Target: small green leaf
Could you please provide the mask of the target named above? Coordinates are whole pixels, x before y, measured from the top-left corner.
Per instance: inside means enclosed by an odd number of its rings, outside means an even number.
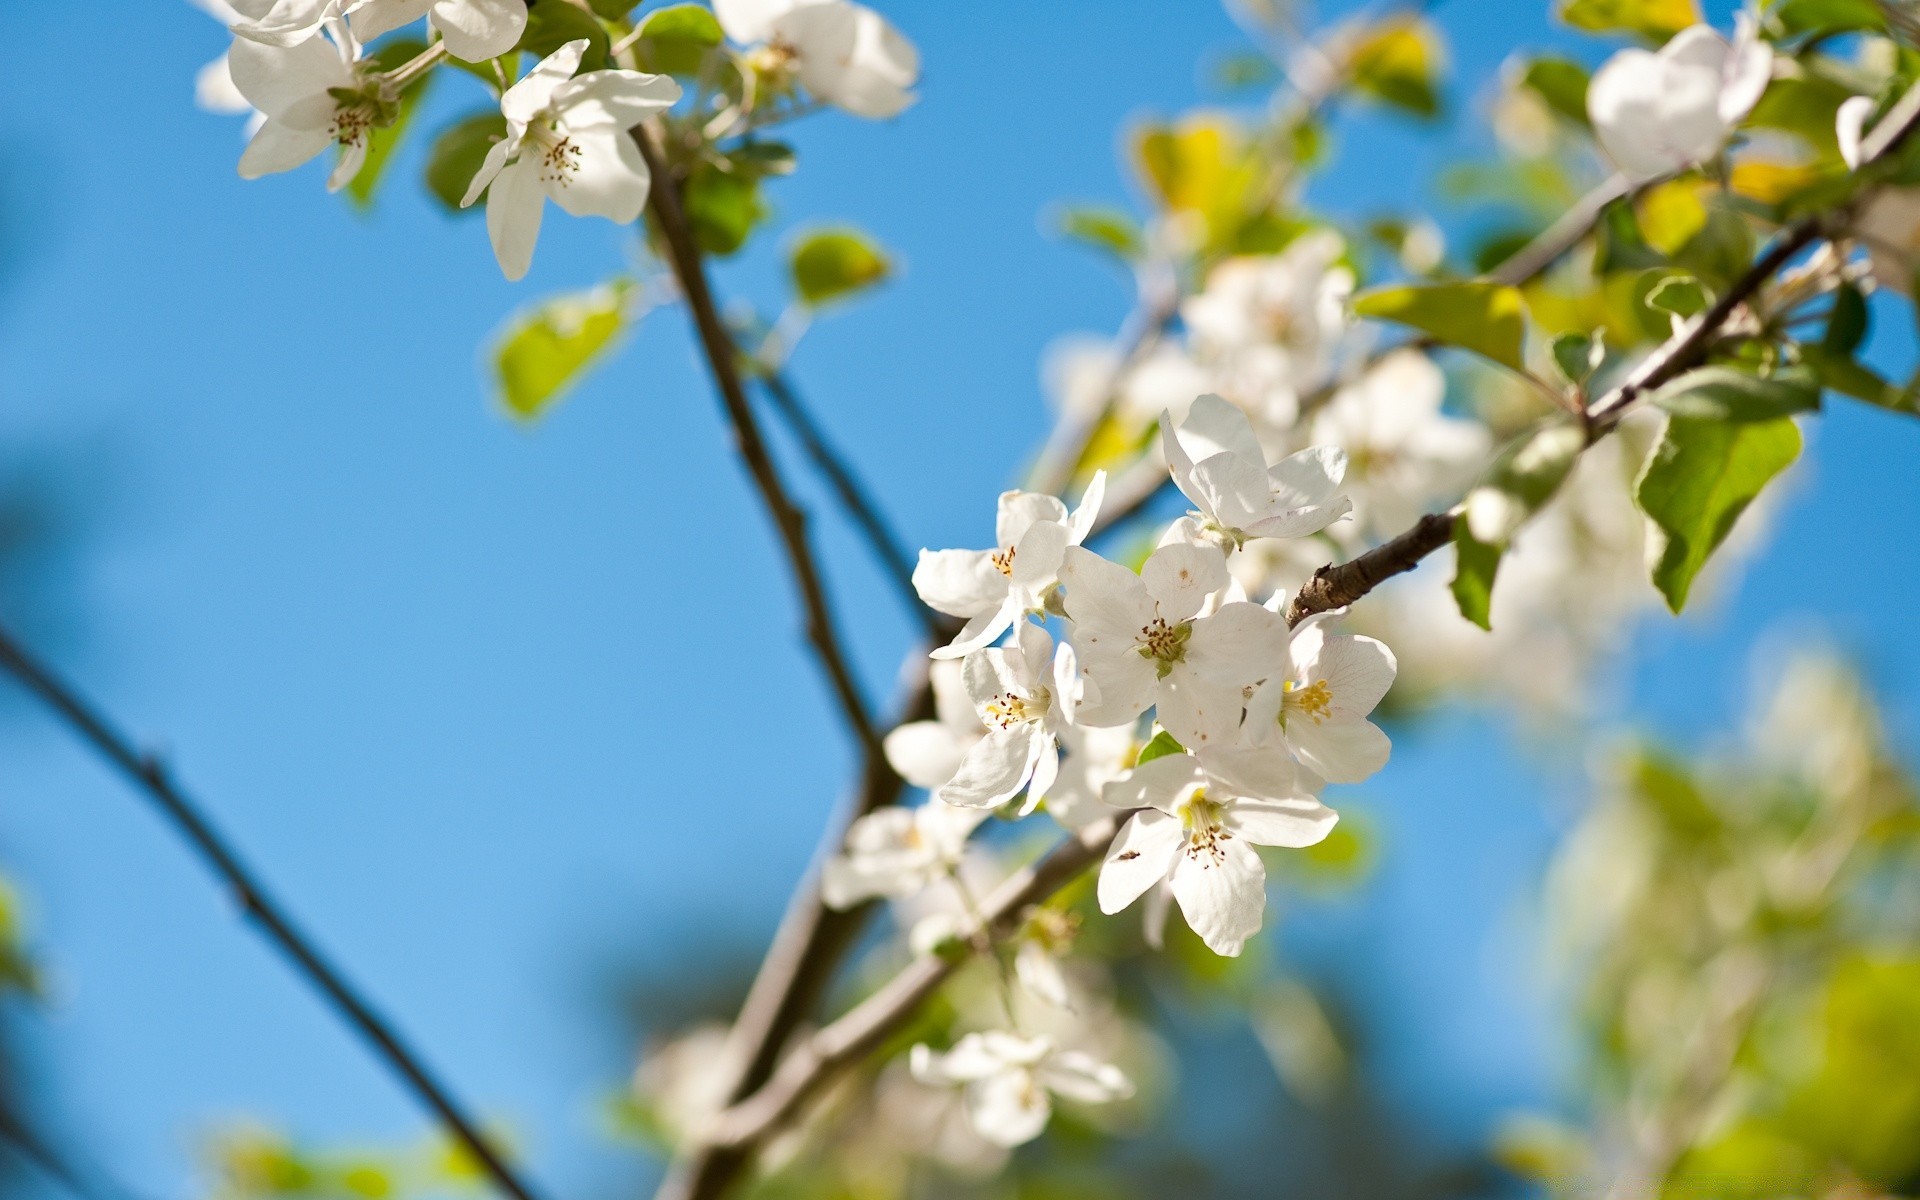
[[[1767,484],[1798,457],[1802,437],[1790,418],[1742,423],[1672,415],[1663,438],[1643,468],[1635,486],[1635,501],[1653,523],[1650,548],[1651,578],[1674,613],[1681,611],[1697,573],[1732,530],[1738,517]]]
[[[1395,285],[1368,291],[1354,298],[1353,309],[1357,315],[1392,321],[1419,329],[1444,343],[1471,350],[1516,371],[1524,372],[1523,351],[1527,322],[1524,298],[1519,289],[1485,280],[1424,285]]]
[[[1460,613],[1463,617],[1484,629],[1490,630],[1491,594],[1503,550],[1501,544],[1482,542],[1473,536],[1467,518],[1464,514],[1455,521],[1456,572],[1451,584],[1451,589]]]
[[[1710,304],[1710,299],[1705,289],[1698,279],[1683,273],[1665,275],[1647,294],[1645,303],[1650,308],[1682,318],[1690,317],[1706,310]]]
[[[891,273],[891,264],[884,251],[861,231],[850,227],[811,232],[793,247],[789,260],[790,277],[794,288],[803,303],[814,307],[851,296],[884,281]]]
[[[1682,30],[1701,22],[1701,16],[1695,0],[1568,0],[1560,9],[1560,18],[1574,27],[1594,32],[1629,32],[1660,43]]]
[[[1884,32],[1887,27],[1885,14],[1875,0],[1786,0],[1772,11],[1788,36],[1803,34],[1831,34],[1864,30]]]
[[[1464,512],[1472,536],[1483,543],[1503,544],[1557,492],[1586,443],[1586,432],[1577,424],[1553,418],[1517,436],[1505,446],[1483,478],[1467,495]]]
[[[725,170],[704,159],[692,172],[685,187],[685,211],[700,247],[715,256],[730,256],[743,246],[755,226],[770,214],[760,196],[757,179],[746,172]]]
[[[1139,753],[1135,765],[1142,765],[1155,759],[1169,755],[1185,753],[1185,747],[1165,730],[1160,730],[1155,735]]]
[[[723,31],[713,13],[701,4],[675,4],[655,11],[641,22],[635,50],[642,68],[650,72],[687,76],[697,75],[703,69],[708,53],[724,41]]]
[[[1437,117],[1441,106],[1436,82],[1445,56],[1437,31],[1429,22],[1410,17],[1394,17],[1382,22],[1378,27],[1364,35],[1351,52],[1349,71],[1356,89],[1384,103],[1423,118]]]
[[[1605,360],[1605,343],[1603,334],[1598,330],[1593,333],[1573,332],[1560,335],[1553,340],[1551,351],[1556,366],[1567,382],[1577,387],[1583,386]]]
[[[1788,370],[1763,379],[1728,367],[1715,366],[1697,369],[1672,380],[1652,394],[1651,401],[1677,417],[1738,422],[1767,421],[1818,408],[1820,387],[1806,370]]]
[[[424,179],[428,190],[450,212],[481,211],[478,202],[468,211],[460,207],[462,199],[493,145],[507,136],[506,120],[496,108],[470,116],[443,130],[436,137],[425,168]]]
[[[1145,251],[1144,239],[1138,223],[1130,214],[1115,208],[1096,206],[1071,206],[1060,210],[1057,219],[1057,228],[1062,235],[1112,255],[1125,263],[1132,263],[1141,258]]]
[[[1865,298],[1857,286],[1849,282],[1843,284],[1836,290],[1833,305],[1821,343],[1822,349],[1831,354],[1851,356],[1863,342],[1869,325],[1869,316]]]
[[[541,416],[615,340],[627,324],[633,283],[623,279],[588,291],[550,298],[515,318],[498,343],[493,355],[501,402],[511,416],[529,422]]]
[[[580,65],[581,73],[604,69],[609,65],[610,39],[604,26],[588,11],[564,0],[534,4],[528,7],[528,20],[517,48],[530,54],[536,59],[543,59],[569,42],[584,38],[589,42]]]
[[[1590,124],[1585,101],[1590,78],[1586,69],[1572,60],[1551,56],[1544,56],[1529,62],[1521,78],[1522,84],[1536,93],[1552,111],[1582,127]]]
[[[728,161],[736,171],[743,172],[758,178],[791,174],[796,167],[796,156],[791,146],[783,142],[766,140],[756,140],[741,143],[727,152]]]

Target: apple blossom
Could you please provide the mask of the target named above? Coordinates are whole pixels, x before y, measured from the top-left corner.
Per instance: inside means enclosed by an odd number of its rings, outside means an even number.
[[[1132,763],[1137,750],[1135,732],[1130,724],[1102,727],[1068,724],[1059,732],[1059,742],[1065,753],[1057,778],[1044,799],[1046,813],[1068,830],[1079,831],[1108,814],[1099,796],[1105,783],[1122,776]]]
[[[876,896],[901,897],[911,895],[952,874],[959,864],[969,836],[988,815],[985,810],[957,808],[934,799],[913,809],[889,807],[861,816],[849,829],[844,848],[822,866],[822,897],[831,908],[844,909]]]
[[[1347,452],[1350,470],[1344,485],[1353,499],[1357,524],[1369,531],[1387,537],[1405,528],[1437,502],[1453,499],[1483,465],[1491,450],[1491,435],[1480,422],[1449,417],[1442,410],[1446,386],[1443,372],[1428,356],[1409,349],[1392,352],[1354,381],[1340,388],[1312,420],[1311,442],[1339,446]]]
[[[646,203],[650,180],[648,168],[628,131],[640,121],[671,106],[680,96],[680,86],[668,77],[614,69],[574,76],[589,42],[580,39],[566,43],[531,69],[502,95],[500,108],[508,126],[508,138],[493,145],[461,203],[465,208],[487,193],[487,228],[500,265],[508,280],[519,280],[529,268],[547,197],[573,216],[598,215],[625,225],[637,220]]]
[[[909,1057],[912,1074],[924,1083],[964,1086],[969,1118],[977,1132],[993,1143],[1010,1147],[1030,1141],[1044,1130],[1052,1110],[1050,1092],[1080,1103],[1101,1104],[1132,1096],[1134,1087],[1123,1071],[1081,1052],[1057,1049],[1051,1038],[1027,1038],[1008,1032],[969,1033],[942,1055],[923,1044],[914,1046]]]
[[[1184,421],[1176,429],[1170,413],[1161,414],[1162,442],[1174,481],[1184,495],[1198,506],[1196,517],[1205,533],[1220,536],[1233,548],[1258,537],[1301,537],[1315,533],[1351,511],[1351,502],[1337,491],[1346,469],[1346,453],[1336,447],[1314,447],[1292,455],[1269,468],[1246,413],[1215,394],[1196,398]]]
[[[1247,703],[1247,741],[1262,747],[1280,741],[1302,765],[1331,783],[1360,783],[1384,767],[1390,752],[1389,738],[1367,718],[1392,685],[1398,667],[1394,656],[1384,643],[1370,637],[1325,632],[1325,621],[1333,614],[1317,614],[1294,629],[1288,643],[1285,669],[1265,679]]]
[[[894,116],[915,101],[911,90],[919,75],[919,56],[915,47],[876,11],[844,0],[715,0],[714,11],[728,37],[739,45],[765,45],[764,69],[775,76],[789,71],[813,97],[856,115],[876,119]]]
[[[290,170],[307,163],[331,145],[340,147],[340,157],[327,181],[330,192],[341,189],[357,174],[365,158],[370,130],[379,116],[378,101],[364,90],[352,47],[319,36],[286,46],[236,39],[227,58],[233,88],[265,117],[242,153],[237,170],[246,180]]]
[[[1303,786],[1307,782],[1284,757],[1253,747],[1204,747],[1195,754],[1168,754],[1139,765],[1127,777],[1107,785],[1103,794],[1109,805],[1135,810],[1110,847],[1098,880],[1097,895],[1103,913],[1117,913],[1162,882],[1168,883],[1190,927],[1218,954],[1235,957],[1264,922],[1265,871],[1252,845],[1299,848],[1323,841],[1338,818]]]
[[[1736,17],[1736,34],[1731,44],[1710,26],[1696,25],[1677,34],[1658,52],[1635,48],[1619,51],[1593,75],[1587,94],[1587,108],[1600,144],[1626,177],[1643,181],[1682,170],[1717,156],[1741,120],[1754,108],[1769,82],[1773,57],[1771,48],[1758,38],[1753,16],[1743,12]]]
[[[1207,274],[1204,289],[1180,305],[1195,357],[1223,375],[1223,384],[1240,400],[1278,422],[1291,423],[1297,411],[1299,395],[1322,385],[1332,372],[1337,351],[1350,322],[1345,309],[1355,285],[1354,273],[1340,262],[1345,253],[1344,241],[1332,230],[1319,229],[1297,236],[1277,255],[1226,259]]]
[[[1072,647],[1063,643],[1056,650],[1050,636],[1037,624],[1021,623],[1012,646],[977,648],[963,662],[966,691],[988,733],[967,750],[954,776],[934,792],[935,798],[957,806],[987,809],[1007,802],[1024,787],[1028,796],[1023,812],[1030,812],[1046,794],[1058,773],[1058,736],[1067,723],[1080,686]]]
[[[352,16],[355,34],[368,41],[384,33],[427,17],[453,57],[468,62],[479,62],[506,54],[519,42],[528,20],[527,0],[364,0]]]
[[[1215,546],[1175,544],[1156,549],[1138,575],[1079,547],[1068,548],[1061,572],[1072,637],[1086,682],[1074,723],[1095,726],[1128,725],[1149,707],[1155,707],[1160,723],[1184,744],[1196,746],[1230,742],[1239,730],[1244,692],[1283,654],[1287,633],[1284,620],[1261,606],[1242,601],[1224,604],[1202,617],[1202,606],[1230,584],[1223,554]]]
[[[1105,487],[1105,472],[1097,472],[1071,515],[1058,497],[1010,489],[999,496],[995,534],[997,549],[922,551],[911,579],[920,598],[936,611],[967,621],[950,645],[934,650],[934,658],[960,657],[999,638],[1022,614],[1042,610],[1047,593],[1056,585],[1063,551],[1084,541],[1097,517]]]
[[[286,48],[306,42],[324,29],[338,37],[348,15],[369,0],[227,0],[227,4],[238,16],[228,26],[238,37],[261,44]]]
[[[932,790],[950,781],[969,749],[987,733],[965,689],[962,660],[938,659],[930,663],[929,682],[935,705],[936,718],[905,723],[890,731],[883,740],[883,750],[890,766],[911,786]]]

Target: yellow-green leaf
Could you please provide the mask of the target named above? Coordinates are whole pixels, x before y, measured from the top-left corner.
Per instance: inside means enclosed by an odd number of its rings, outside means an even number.
[[[1362,92],[1392,106],[1422,117],[1434,117],[1440,108],[1437,78],[1445,58],[1438,31],[1429,23],[1413,16],[1386,20],[1365,35],[1351,50],[1350,69],[1355,86]]]
[[[1461,616],[1484,629],[1490,630],[1491,593],[1503,551],[1502,545],[1475,540],[1464,514],[1455,521],[1456,572],[1451,584],[1451,589]]]
[[[884,251],[861,231],[850,227],[811,232],[793,247],[789,261],[790,275],[795,290],[804,304],[816,306],[852,296],[885,280],[892,272],[891,262]]]
[[[1696,0],[1567,0],[1560,9],[1561,18],[1574,27],[1596,32],[1624,32],[1636,34],[1661,43],[1680,31],[1702,21]]]
[[[1675,415],[1669,418],[1664,438],[1644,466],[1635,487],[1635,500],[1653,523],[1649,553],[1652,579],[1674,613],[1681,611],[1694,580],[1714,550],[1725,540],[1738,518],[1765,485],[1798,458],[1802,436],[1790,418],[1740,422]]]
[[[499,341],[493,357],[501,402],[511,416],[529,422],[541,416],[589,367],[609,349],[628,323],[633,283],[622,279],[588,291],[551,298],[517,317]]]
[[[1523,353],[1527,322],[1525,302],[1520,289],[1485,280],[1422,285],[1395,285],[1364,292],[1353,300],[1355,314],[1412,326],[1444,343],[1471,350],[1515,371],[1524,371]]]

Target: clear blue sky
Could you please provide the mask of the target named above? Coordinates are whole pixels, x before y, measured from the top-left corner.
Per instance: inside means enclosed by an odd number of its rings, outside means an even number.
[[[172,760],[311,926],[470,1098],[523,1133],[536,1173],[558,1195],[610,1192],[647,1169],[599,1136],[593,1107],[632,1066],[607,994],[609,971],[699,967],[703,945],[758,945],[842,790],[850,756],[808,660],[768,530],[734,464],[678,309],[653,313],[620,356],[536,430],[513,427],[486,403],[476,350],[516,304],[604,278],[632,251],[625,231],[551,214],[530,279],[504,284],[477,221],[446,220],[415,190],[416,145],[370,219],[325,194],[318,169],[247,185],[234,176],[239,126],[191,108],[191,74],[222,48],[222,31],[183,3],[118,1],[80,27],[64,5],[0,7],[0,39],[47,63],[84,44],[84,61],[0,80],[0,461],[52,460],[86,512],[86,532],[33,628],[66,669]],[[720,276],[727,293],[778,302],[777,244],[807,220],[855,219],[900,253],[907,270],[881,297],[814,330],[797,363],[803,385],[917,544],[975,545],[993,501],[1043,429],[1037,362],[1058,334],[1114,327],[1128,300],[1105,267],[1044,235],[1039,214],[1060,198],[1124,199],[1118,132],[1131,118],[1203,100],[1196,64],[1237,44],[1233,27],[1210,2],[895,4],[927,60],[923,102],[894,124],[820,118],[798,132],[803,170],[776,188],[776,234]],[[0,699],[0,863],[26,883],[57,990],[50,1011],[22,1019],[51,1111],[92,1157],[157,1198],[190,1190],[194,1139],[220,1117],[251,1112],[317,1140],[398,1143],[424,1128],[414,1108],[248,930],[173,836],[59,729]],[[1471,1140],[1502,1107],[1552,1097],[1551,1020],[1531,996],[1523,916],[1578,771],[1462,715],[1409,738],[1366,796],[1388,839],[1382,874],[1365,899],[1296,919],[1369,999],[1395,1100]],[[1920,633],[1908,618],[1916,560],[1899,546],[1920,523],[1911,471],[1920,425],[1844,406],[1821,425],[1774,544],[1724,604],[1686,623],[1652,622],[1632,655],[1634,711],[1682,738],[1718,729],[1741,707],[1755,632],[1784,620],[1820,619],[1869,662],[1912,742]],[[1401,198],[1446,152],[1377,119],[1355,129],[1319,199],[1353,211]],[[883,694],[909,631],[844,530],[826,520],[824,538],[869,686]],[[1512,46],[1565,41],[1534,3],[1443,5],[1466,105]],[[1911,315],[1891,309],[1878,351],[1911,359]],[[479,98],[444,84],[429,125]]]

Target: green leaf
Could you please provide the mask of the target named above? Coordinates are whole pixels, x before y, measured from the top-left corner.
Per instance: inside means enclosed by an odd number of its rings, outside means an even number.
[[[884,281],[891,273],[891,264],[885,252],[862,232],[851,227],[811,232],[795,245],[789,257],[790,277],[795,290],[803,303],[814,307],[851,296]]]
[[[1504,447],[1482,479],[1467,495],[1464,514],[1473,538],[1486,543],[1503,544],[1557,492],[1586,443],[1586,433],[1577,423],[1551,418],[1514,438]]]
[[[1669,418],[1664,438],[1645,464],[1635,485],[1635,501],[1654,524],[1650,548],[1651,578],[1674,613],[1681,611],[1698,572],[1731,531],[1737,518],[1768,483],[1795,460],[1801,448],[1801,435],[1790,418],[1736,422],[1675,415]]]
[[[1456,550],[1456,571],[1450,588],[1462,617],[1489,631],[1491,594],[1503,550],[1500,544],[1483,542],[1474,538],[1465,513],[1455,521],[1454,542]]]
[[[641,22],[635,49],[641,69],[652,72],[685,76],[698,75],[710,51],[723,43],[724,35],[715,15],[703,5],[687,3],[674,5],[654,11]]]
[[[1349,70],[1356,89],[1386,104],[1424,118],[1436,117],[1441,109],[1436,80],[1444,57],[1437,30],[1429,23],[1412,17],[1389,18],[1363,36],[1351,51]]]
[[[1647,293],[1645,303],[1648,307],[1682,318],[1690,317],[1706,310],[1710,304],[1710,297],[1699,280],[1685,273],[1676,273],[1663,276]]]
[[[1185,747],[1165,730],[1159,730],[1140,752],[1134,765],[1142,765],[1157,758],[1173,754],[1185,753]]]
[[[1772,11],[1789,37],[1805,33],[1826,34],[1865,30],[1884,32],[1887,27],[1884,13],[1874,0],[1786,0]]]
[[[745,172],[727,171],[704,159],[690,175],[685,188],[685,210],[699,246],[707,253],[718,256],[732,255],[743,246],[755,226],[770,215],[759,194],[758,179]]]
[[[1876,372],[1848,355],[1833,353],[1821,345],[1803,344],[1800,348],[1801,359],[1824,387],[1873,405],[1909,415],[1916,415],[1912,397]]]
[[[1419,329],[1444,343],[1471,350],[1513,370],[1524,372],[1523,351],[1527,319],[1524,299],[1519,289],[1489,281],[1480,280],[1426,285],[1397,285],[1372,290],[1355,297],[1352,308],[1357,315],[1392,321]]]
[[[1821,343],[1822,349],[1829,353],[1845,356],[1851,356],[1864,340],[1869,324],[1869,314],[1864,296],[1855,284],[1848,282],[1841,285],[1836,291],[1833,305]]]
[[[507,136],[506,120],[496,108],[472,115],[441,131],[436,137],[424,170],[424,180],[429,191],[450,212],[481,211],[478,203],[466,211],[460,207],[461,201],[493,145]]]
[[[589,43],[579,67],[582,73],[606,68],[609,64],[610,39],[604,26],[590,12],[564,0],[529,5],[527,23],[517,48],[530,54],[536,59],[543,59],[568,42],[585,38]]]
[[[1586,69],[1572,60],[1551,56],[1544,56],[1529,62],[1521,78],[1522,84],[1536,93],[1553,112],[1583,127],[1589,125],[1586,102],[1590,76]]]
[[[515,318],[499,341],[494,352],[494,364],[501,401],[510,415],[523,422],[539,418],[612,344],[628,323],[633,283],[623,279],[588,291],[553,297]]]
[[[624,20],[635,6],[638,0],[587,0],[589,6],[595,14],[603,20],[612,21]]]
[[[1661,43],[1683,29],[1701,22],[1701,15],[1694,0],[1568,0],[1560,9],[1560,16],[1568,25],[1594,32],[1624,32],[1637,34]]]
[[[1112,255],[1126,264],[1140,260],[1145,250],[1144,238],[1137,222],[1130,214],[1116,208],[1093,206],[1071,206],[1059,211],[1056,226],[1062,235]]]
[[[767,140],[755,140],[741,143],[727,152],[727,159],[736,171],[745,172],[757,178],[790,175],[796,167],[796,156],[791,146],[783,142]]]
[[[1559,335],[1552,341],[1551,352],[1557,368],[1567,381],[1576,387],[1583,386],[1605,360],[1605,343],[1603,334],[1597,330],[1593,333],[1573,332]]]
[[[1808,371],[1786,370],[1765,379],[1727,367],[1713,366],[1693,370],[1665,384],[1651,395],[1651,401],[1677,417],[1737,422],[1769,421],[1818,408],[1820,388]]]

